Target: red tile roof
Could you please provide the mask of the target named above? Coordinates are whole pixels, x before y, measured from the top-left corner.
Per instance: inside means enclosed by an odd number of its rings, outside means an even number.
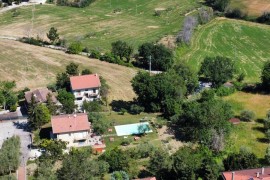
[[[53,102],[57,102],[56,98],[55,97],[52,92],[53,91],[51,91],[46,88],[39,88],[41,89],[32,90],[34,91],[29,91],[25,92],[25,98],[28,103],[32,102],[31,101],[32,94],[34,95],[36,102],[43,103],[45,103],[47,100],[47,96],[49,93],[53,96],[52,97]]]
[[[241,122],[240,119],[236,118],[232,118],[228,121],[231,122],[233,124],[239,124]]]
[[[264,171],[262,175],[262,170],[263,168],[252,169],[242,170],[236,171],[224,172],[222,174],[224,180],[231,180],[232,178],[232,173],[234,172],[234,180],[249,180],[253,178],[253,180],[270,180],[270,167],[266,168],[264,168]],[[259,177],[257,177],[257,172],[258,174]]]
[[[83,89],[99,87],[101,86],[100,80],[98,75],[96,74],[90,74],[92,75],[88,75],[74,76],[70,77],[70,79],[72,90],[76,90]]]
[[[81,114],[69,115],[65,115],[53,116],[51,120],[52,127],[53,133],[54,134],[64,133],[75,132],[81,131],[90,130],[90,123],[88,122],[88,118],[87,114],[83,113],[79,113]]]

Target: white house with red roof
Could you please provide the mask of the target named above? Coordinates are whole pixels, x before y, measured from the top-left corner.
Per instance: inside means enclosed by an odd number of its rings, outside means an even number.
[[[83,113],[78,113],[80,114],[66,115],[62,115],[54,116],[51,118],[52,130],[52,135],[51,133],[52,138],[54,138],[67,142],[67,147],[76,147],[90,145],[87,141],[90,136],[91,131],[90,127],[91,127],[90,121],[89,123],[87,114]]]
[[[77,113],[79,114],[64,115],[52,116],[51,121],[52,127],[51,138],[64,141],[67,142],[67,147],[74,147],[91,146],[95,151],[99,153],[104,151],[106,147],[105,143],[104,142],[101,137],[94,134],[91,129],[91,124],[88,120],[88,118],[87,114],[83,113]]]
[[[75,97],[75,104],[79,106],[80,107],[84,101],[92,101],[100,98],[100,90],[101,84],[99,76],[96,74],[89,74],[91,75],[86,75],[74,76],[70,77],[71,89]]]

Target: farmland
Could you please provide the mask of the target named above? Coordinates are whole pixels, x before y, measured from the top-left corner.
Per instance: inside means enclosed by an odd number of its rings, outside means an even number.
[[[270,11],[270,0],[233,0],[235,1],[231,1],[231,5],[229,5],[233,8],[238,8],[242,10],[248,14],[250,16],[260,16],[263,12],[268,11]]]
[[[98,60],[76,55],[70,55],[60,51],[30,45],[8,40],[0,40],[0,47],[1,45],[0,54],[1,59],[0,68],[0,80],[15,80],[17,84],[17,88],[20,89],[27,87],[31,88],[46,87],[50,83],[55,82],[56,73],[64,71],[65,66],[72,61],[80,65],[80,69],[89,68],[93,73],[97,73],[104,77],[110,87],[110,99],[132,100],[135,96],[135,94],[132,89],[130,81],[137,71],[138,70],[104,62]]]
[[[198,28],[194,35],[190,46],[180,47],[176,52],[178,60],[184,60],[188,62],[194,69],[198,70],[201,62],[207,56],[225,56],[230,58],[234,60],[236,64],[238,71],[246,74],[246,82],[258,82],[260,78],[261,67],[265,61],[269,59],[270,55],[269,46],[270,48],[270,39],[269,35],[270,31],[270,27],[265,25],[258,24],[244,21],[226,19],[224,18],[217,18],[209,23]]]
[[[10,11],[0,15],[0,34],[12,36],[28,36],[29,34],[35,37],[46,38],[46,32],[53,26],[58,28],[60,35],[70,42],[80,40],[86,46],[91,49],[98,49],[102,51],[109,50],[111,42],[118,40],[123,40],[128,42],[135,47],[144,42],[158,41],[161,38],[169,34],[176,34],[180,29],[185,14],[194,9],[198,6],[197,0],[153,0],[149,1],[133,0],[128,0],[120,3],[120,0],[99,0],[85,8],[77,8],[49,5],[36,5],[33,14],[33,24],[32,23],[32,7],[22,7],[17,10],[18,15],[14,17],[14,12]],[[160,15],[155,15],[155,11],[160,11]],[[31,31],[32,24],[34,30]]]

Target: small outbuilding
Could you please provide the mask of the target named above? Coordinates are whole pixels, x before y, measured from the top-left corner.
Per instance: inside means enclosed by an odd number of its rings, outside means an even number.
[[[236,125],[240,123],[241,122],[240,119],[236,118],[232,118],[228,121],[234,125]]]

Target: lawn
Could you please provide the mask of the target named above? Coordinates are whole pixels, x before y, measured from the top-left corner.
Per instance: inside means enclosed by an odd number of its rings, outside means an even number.
[[[49,5],[36,5],[34,11],[33,36],[39,35],[43,39],[51,26],[57,27],[62,37],[66,38],[69,42],[79,40],[86,46],[92,49],[109,50],[111,42],[118,40],[124,40],[136,47],[144,42],[156,41],[168,34],[174,34],[178,32],[181,26],[185,14],[199,6],[198,0],[152,0],[148,1],[144,0],[127,0],[123,1],[115,0],[98,0],[86,8],[78,8]],[[29,6],[18,9],[19,15],[14,18],[12,11],[0,15],[0,35],[25,36],[29,33],[32,26],[31,22],[32,16],[32,7]],[[161,10],[161,16],[155,16],[155,10]]]
[[[76,55],[67,54],[61,51],[54,50],[47,48],[40,47],[9,40],[0,40],[0,55],[1,59],[0,68],[0,80],[15,80],[17,84],[17,89],[21,89],[25,87],[33,88],[46,87],[50,83],[55,83],[57,72],[62,72],[65,70],[65,66],[72,61],[79,64],[80,69],[89,68],[93,73],[97,73],[103,77],[104,77],[110,87],[109,100],[131,100],[136,96],[131,86],[131,79],[136,75],[137,71],[135,68],[130,68],[122,66],[116,64],[112,64],[98,60]]]
[[[234,8],[238,8],[242,10],[248,14],[250,16],[260,16],[263,12],[268,11],[270,11],[270,0],[234,0],[230,2],[230,7]]]
[[[235,126],[232,134],[231,135],[231,151],[238,151],[242,145],[248,148],[253,152],[260,158],[264,157],[266,148],[268,144],[265,137],[262,118],[263,119],[265,118],[266,112],[270,110],[270,96],[268,95],[254,94],[242,92],[238,92],[225,98],[226,101],[232,102],[233,108],[235,111],[236,115],[239,115],[240,111],[244,109],[248,109],[254,111],[256,114],[256,120],[253,122],[241,122],[241,124]]]
[[[205,25],[198,27],[194,35],[190,46],[181,47],[177,49],[176,54],[177,59],[180,60],[187,61],[195,70],[199,69],[201,63],[206,56],[225,56],[230,58],[234,60],[237,68],[239,72],[243,72],[247,75],[245,81],[250,82],[258,82],[260,78],[261,69],[265,61],[269,60],[270,54],[269,48],[270,46],[270,26],[264,25],[244,21],[227,19],[223,18],[216,18],[209,23]]]

